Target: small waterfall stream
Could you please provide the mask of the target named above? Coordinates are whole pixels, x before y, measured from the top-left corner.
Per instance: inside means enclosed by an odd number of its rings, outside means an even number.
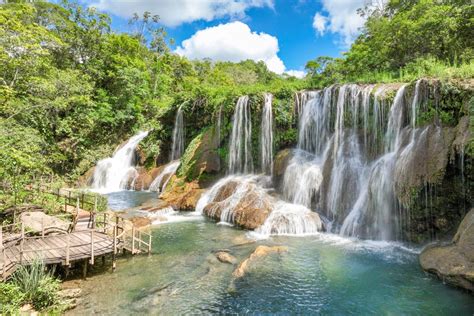
[[[229,152],[229,173],[234,174],[241,173],[245,174],[253,172],[253,165],[251,137],[252,133],[251,118],[250,107],[248,103],[248,96],[243,96],[238,99],[234,114],[232,131]]]
[[[150,185],[149,190],[151,191],[155,191],[159,193],[164,191],[168,183],[171,178],[176,172],[178,168],[180,165],[180,160],[176,160],[167,164],[163,169],[156,177]]]
[[[148,135],[148,130],[131,137],[125,145],[116,151],[112,157],[101,160],[98,162],[93,175],[92,189],[103,192],[112,192],[127,189],[129,185],[138,175],[137,171],[134,166],[135,150],[141,140]]]
[[[176,114],[173,132],[171,154],[170,159],[171,161],[179,159],[183,155],[184,151],[184,125],[183,110],[181,105]]]
[[[262,111],[261,132],[260,144],[261,146],[261,168],[264,173],[271,175],[273,170],[273,123],[272,106],[272,102],[273,96],[267,93],[265,96],[264,106]]]

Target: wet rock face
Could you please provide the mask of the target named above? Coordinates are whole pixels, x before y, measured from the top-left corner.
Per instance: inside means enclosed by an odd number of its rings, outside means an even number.
[[[199,185],[197,181],[181,184],[179,179],[174,175],[170,180],[170,182],[167,186],[166,191],[161,194],[160,198],[170,204],[174,209],[184,211],[193,211],[196,207],[198,201],[204,191]]]
[[[268,194],[258,189],[255,183],[241,184],[237,181],[231,180],[224,184],[218,191],[213,200],[204,207],[203,211],[205,215],[216,220],[222,220],[223,216],[227,222],[231,222],[245,229],[254,230],[261,226],[272,212],[273,204],[273,198]]]
[[[437,245],[428,247],[424,249],[420,256],[420,263],[423,269],[428,272],[436,275],[444,281],[455,286],[474,292],[474,209],[471,209],[460,224],[459,228],[450,245],[442,246]]]
[[[285,171],[291,159],[294,155],[294,150],[290,149],[284,149],[280,151],[279,151],[276,156],[274,160],[273,171],[273,180],[277,188],[281,187]]]
[[[96,166],[92,167],[88,170],[81,176],[79,178],[77,181],[77,186],[81,188],[86,187],[88,187],[92,185],[94,172],[95,172],[95,167]]]

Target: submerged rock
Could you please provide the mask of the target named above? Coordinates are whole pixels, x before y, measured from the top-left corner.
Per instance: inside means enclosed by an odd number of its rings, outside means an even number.
[[[259,258],[266,256],[272,253],[280,253],[287,252],[288,248],[285,246],[275,246],[271,247],[262,245],[257,247],[253,253],[247,258],[240,263],[238,267],[234,270],[233,274],[234,278],[240,278],[244,276],[250,268],[252,264]]]
[[[220,251],[215,254],[215,255],[218,260],[223,263],[235,264],[236,262],[236,258],[227,252],[223,251]]]
[[[474,292],[474,209],[471,209],[460,224],[459,228],[450,245],[441,246],[437,245],[428,247],[420,254],[420,264],[425,271],[435,274],[444,281],[455,286],[463,288],[468,290]]]

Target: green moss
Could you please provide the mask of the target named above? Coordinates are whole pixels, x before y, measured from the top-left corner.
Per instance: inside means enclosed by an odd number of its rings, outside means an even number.
[[[196,162],[199,157],[196,157],[196,152],[201,143],[204,134],[207,129],[206,129],[196,136],[187,147],[185,152],[181,158],[181,164],[177,172],[178,177],[187,179],[185,181],[193,181],[197,175],[195,174],[194,169]]]

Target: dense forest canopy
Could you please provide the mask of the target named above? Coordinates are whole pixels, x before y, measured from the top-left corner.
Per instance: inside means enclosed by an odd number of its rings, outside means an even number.
[[[359,11],[368,18],[364,29],[350,49],[340,58],[320,57],[308,62],[306,79],[299,79],[286,75],[278,75],[268,70],[264,63],[250,60],[235,63],[206,60],[192,61],[173,53],[169,47],[170,41],[158,18],[146,12],[143,16],[131,15],[129,34],[112,31],[110,16],[93,9],[65,1],[59,4],[42,1],[8,1],[0,6],[0,178],[4,187],[15,188],[30,182],[37,174],[57,174],[70,180],[85,172],[99,158],[108,155],[118,143],[140,129],[153,130],[154,134],[147,147],[151,154],[158,155],[161,142],[170,137],[173,113],[184,102],[201,114],[203,126],[212,124],[212,115],[222,105],[233,105],[237,96],[244,94],[269,92],[290,97],[298,90],[351,81],[382,81],[411,80],[422,75],[472,78],[474,73],[472,36],[474,5],[469,1],[441,1],[431,0],[411,1],[391,0],[383,6],[367,6]]]

